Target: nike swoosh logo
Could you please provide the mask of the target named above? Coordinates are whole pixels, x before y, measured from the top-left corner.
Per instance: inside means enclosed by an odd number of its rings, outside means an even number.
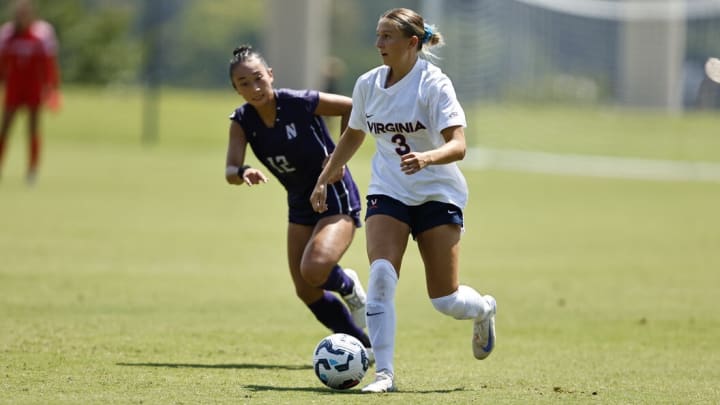
[[[365,114],[366,118],[370,118],[374,116],[374,114]]]
[[[490,352],[493,348],[494,344],[494,336],[495,335],[491,334],[489,336],[488,342],[486,346],[482,347],[482,350],[486,352]]]
[[[366,316],[374,316],[379,315],[384,313],[384,310],[383,312],[371,313],[368,312],[367,311]]]
[[[457,211],[450,210],[446,211],[449,212],[447,213],[453,215],[457,213]]]

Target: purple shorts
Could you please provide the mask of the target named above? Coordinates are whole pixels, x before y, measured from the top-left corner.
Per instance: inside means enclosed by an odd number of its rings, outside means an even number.
[[[327,186],[327,201],[328,210],[322,213],[315,212],[310,203],[310,194],[288,194],[288,221],[291,223],[314,226],[321,218],[340,214],[349,215],[358,229],[362,225],[360,217],[361,206],[359,194],[357,188],[353,182],[338,182]]]

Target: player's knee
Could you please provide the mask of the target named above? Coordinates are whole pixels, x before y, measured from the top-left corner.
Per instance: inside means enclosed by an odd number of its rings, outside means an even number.
[[[327,273],[316,267],[302,267],[301,270],[301,274],[304,281],[308,284],[314,287],[319,287],[323,285],[327,278]]]
[[[371,264],[370,273],[368,284],[368,293],[367,298],[369,307],[376,303],[380,303],[393,300],[398,279],[396,271],[394,267],[388,260],[382,259],[378,259]]]
[[[298,298],[304,303],[308,305],[318,300],[317,293],[316,289],[306,285],[295,285],[295,293]]]
[[[300,273],[304,281],[308,284],[314,287],[322,287],[326,282],[330,273],[333,269],[337,262],[338,261],[325,260],[320,258],[309,260],[303,260],[300,267]]]

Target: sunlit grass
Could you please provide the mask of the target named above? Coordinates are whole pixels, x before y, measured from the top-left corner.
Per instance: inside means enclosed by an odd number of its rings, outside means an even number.
[[[461,257],[463,282],[498,297],[498,350],[485,362],[473,360],[470,351],[470,323],[452,320],[435,312],[426,296],[421,261],[411,241],[397,294],[398,324],[396,363],[400,393],[378,398],[326,390],[310,370],[311,348],[327,333],[294,295],[285,261],[286,195],[276,180],[255,188],[226,186],[223,179],[227,116],[240,100],[231,93],[163,91],[157,143],[141,143],[141,103],[137,93],[117,90],[67,89],[65,111],[46,117],[46,152],[39,183],[32,189],[23,184],[24,146],[18,125],[0,185],[0,403],[413,403],[718,403],[720,316],[716,303],[720,290],[720,185],[711,183],[653,182],[465,170],[471,192]],[[491,146],[676,159],[717,159],[716,140],[705,134],[718,124],[712,116],[654,117],[670,125],[650,126],[647,114],[620,113],[607,128],[628,128],[628,135],[610,134],[611,141],[594,143],[589,131],[604,126],[595,119],[606,113],[503,108],[481,110],[473,135]],[[341,264],[357,269],[364,281],[368,278],[362,228]],[[370,137],[350,165],[363,193],[367,187],[372,141]],[[694,133],[692,147],[679,151],[669,139],[684,139],[672,126]],[[558,132],[538,128],[534,137],[532,122],[554,127]]]

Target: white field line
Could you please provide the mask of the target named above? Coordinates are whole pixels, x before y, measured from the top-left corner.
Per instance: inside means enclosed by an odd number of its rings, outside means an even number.
[[[557,154],[542,152],[532,152],[508,149],[474,148],[469,148],[466,157],[461,163],[463,168],[476,169],[488,169],[568,175],[670,181],[689,181],[720,182],[720,163],[661,160],[568,154]]]

